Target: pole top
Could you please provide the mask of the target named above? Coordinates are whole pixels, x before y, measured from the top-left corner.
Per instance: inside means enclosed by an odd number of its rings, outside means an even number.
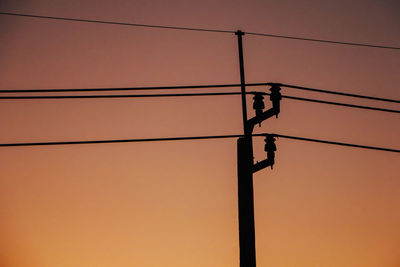
[[[242,36],[246,34],[242,31],[240,29],[239,31],[238,29],[235,33],[235,35]]]

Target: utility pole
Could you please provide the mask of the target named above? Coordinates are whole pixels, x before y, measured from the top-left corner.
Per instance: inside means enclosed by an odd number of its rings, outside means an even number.
[[[238,203],[239,225],[239,237],[240,259],[240,267],[256,267],[255,250],[255,238],[254,215],[253,183],[253,177],[252,172],[250,172],[252,161],[252,141],[250,133],[247,128],[247,119],[246,96],[243,53],[242,36],[245,34],[239,30],[235,33],[238,39],[239,65],[240,69],[242,108],[243,117],[244,137],[238,139],[237,145],[238,161]]]
[[[269,166],[273,167],[276,148],[274,141],[276,139],[272,136],[267,136],[265,140],[266,142],[265,149],[268,158],[254,164],[253,159],[252,133],[255,125],[257,124],[261,125],[262,121],[280,113],[280,102],[281,98],[279,86],[272,85],[270,98],[273,107],[267,111],[263,111],[265,106],[263,100],[264,97],[260,94],[256,94],[253,98],[254,102],[253,107],[256,111],[256,116],[247,121],[246,95],[243,54],[242,36],[245,34],[239,30],[235,33],[238,39],[238,47],[241,87],[242,109],[243,117],[244,137],[239,138],[237,143],[238,171],[238,204],[239,228],[240,267],[256,267],[255,238],[254,209],[253,173]]]

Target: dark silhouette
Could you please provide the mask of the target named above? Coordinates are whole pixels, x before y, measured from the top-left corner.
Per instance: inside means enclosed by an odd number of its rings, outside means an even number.
[[[275,162],[275,150],[276,152],[275,137],[272,135],[267,135],[265,139],[266,144],[265,145],[265,150],[267,153],[267,158],[253,165],[253,173],[270,166],[272,170]]]
[[[259,93],[255,93],[253,106],[256,112],[256,116],[246,121],[247,126],[246,129],[249,132],[246,134],[250,135],[252,134],[254,127],[257,124],[261,125],[262,121],[263,121],[275,115],[277,119],[280,109],[280,101],[282,98],[280,91],[282,89],[277,85],[273,85],[270,89],[271,93],[270,95],[270,99],[272,103],[272,108],[268,109],[269,110],[263,111],[265,106],[263,100],[263,96]]]
[[[275,115],[277,118],[280,111],[280,101],[282,97],[280,93],[280,86],[277,84],[271,84],[270,93],[270,100],[272,103],[272,108],[264,111],[265,107],[263,93],[255,93],[253,107],[256,114],[253,118],[247,120],[246,96],[243,53],[242,37],[245,33],[239,30],[235,33],[238,39],[238,48],[240,72],[241,84],[242,107],[244,130],[244,136],[238,139],[238,202],[239,226],[240,267],[256,267],[255,241],[254,210],[253,173],[270,166],[272,167],[274,163],[276,147],[274,135],[266,135],[266,140],[265,150],[267,153],[267,158],[259,162],[254,163],[252,140],[252,135],[254,127],[258,123],[260,127],[263,121]]]
[[[254,164],[253,159],[252,134],[255,124],[261,125],[261,122],[274,116],[278,117],[280,110],[280,103],[281,97],[279,85],[273,85],[270,89],[270,100],[272,103],[272,107],[264,112],[265,105],[263,101],[264,97],[260,94],[255,93],[253,107],[256,113],[255,117],[245,121],[245,136],[238,139],[238,191],[239,213],[239,232],[240,254],[240,267],[256,267],[255,248],[254,208],[253,177],[253,173],[270,166],[273,167],[275,160],[275,154],[276,148],[274,135],[266,135],[265,142],[265,150],[267,153],[267,158]]]

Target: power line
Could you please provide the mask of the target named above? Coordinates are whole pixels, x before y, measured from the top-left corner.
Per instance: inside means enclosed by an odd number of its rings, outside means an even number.
[[[208,32],[225,33],[235,33],[235,31],[214,29],[198,28],[182,27],[159,25],[141,24],[110,21],[82,19],[63,17],[45,16],[28,14],[5,12],[0,12],[0,15],[4,15],[26,17],[42,19],[60,20],[67,21],[80,22],[95,23],[117,25],[127,26],[142,27],[154,28],[167,29],[177,30],[196,31]],[[326,43],[344,45],[385,49],[400,50],[400,47],[377,45],[373,44],[359,43],[328,40],[301,37],[271,34],[267,33],[245,32],[245,34],[274,38],[280,38],[292,40],[296,40]]]
[[[243,137],[243,135],[215,135],[211,136],[202,136],[180,137],[153,138],[131,139],[98,140],[78,141],[69,141],[47,142],[41,142],[19,143],[4,143],[0,144],[0,147],[32,146],[41,146],[64,145],[94,144],[117,143],[149,142],[168,141],[200,140],[211,139],[226,139]],[[291,136],[278,134],[271,134],[277,137],[296,140],[321,143],[342,146],[352,147],[365,149],[376,150],[391,152],[400,153],[400,149],[385,148],[381,147],[369,146],[346,143],[324,140],[308,138]],[[253,134],[253,136],[265,136],[269,133],[262,133],[260,134]]]
[[[400,100],[385,98],[376,97],[363,95],[347,93],[343,92],[334,91],[319,89],[294,85],[285,84],[279,83],[267,83],[267,85],[273,85],[275,84],[284,87],[302,90],[330,94],[345,96],[357,98],[361,98],[365,99],[381,101],[387,102],[400,103]]]
[[[169,97],[177,97],[210,96],[233,95],[242,94],[239,92],[213,92],[211,93],[181,93],[159,94],[145,94],[123,95],[62,95],[40,96],[8,96],[0,97],[0,100],[8,100],[6,99],[12,100],[35,99],[77,99],[84,98],[82,99],[99,98],[136,98]]]
[[[352,147],[365,149],[369,149],[385,151],[392,152],[400,153],[400,150],[398,149],[384,148],[380,147],[370,146],[360,145],[347,143],[331,141],[315,139],[301,137],[289,136],[287,135],[273,134],[277,137],[290,139],[304,141],[320,143],[335,145]]]
[[[10,96],[0,97],[0,100],[26,100],[49,99],[88,99],[111,98],[143,98],[166,97],[187,97],[210,96],[242,95],[240,92],[214,92],[210,93],[187,93],[165,94],[146,94],[124,95],[68,95],[36,96]],[[386,112],[396,113],[400,113],[400,110],[389,109],[358,105],[335,102],[306,98],[297,97],[282,95],[282,98],[318,103],[349,107],[354,108],[365,109]],[[270,95],[269,93],[259,92],[261,94],[266,95]],[[246,94],[254,94],[257,92],[248,92]]]
[[[400,113],[400,110],[389,109],[366,106],[350,104],[337,102],[327,101],[314,99],[297,97],[289,96],[284,96],[283,94],[282,98],[284,98],[296,100],[311,102],[325,104],[341,106],[349,107],[354,108],[371,110],[378,111],[396,113]]]
[[[0,90],[0,93],[38,93],[61,92],[91,92],[114,91],[129,91],[162,90],[171,90],[194,89],[217,88],[225,88],[240,87],[240,84],[216,84],[212,85],[194,85],[172,86],[156,86],[134,87],[106,88],[87,88],[79,89],[66,88],[60,89],[28,89],[6,90]],[[281,83],[276,83],[267,82],[263,83],[249,83],[245,85],[250,87],[261,86],[267,86],[278,85],[284,87],[308,91],[338,95],[373,100],[396,103],[400,103],[400,100],[384,98],[362,95],[343,92],[326,90],[307,87],[302,86],[292,85]]]
[[[181,27],[172,26],[158,25],[142,24],[132,23],[120,22],[110,21],[96,20],[82,19],[63,17],[46,16],[27,14],[16,13],[4,12],[0,12],[0,15],[4,15],[15,16],[35,18],[42,19],[58,20],[67,21],[79,22],[96,23],[103,24],[120,25],[125,26],[144,27],[151,28],[170,29],[175,30],[198,31],[207,32],[228,33],[234,33],[235,31],[212,29],[199,28]]]
[[[109,140],[75,141],[71,141],[49,142],[15,143],[1,144],[0,145],[4,147],[19,146],[37,146],[60,145],[64,145],[87,144],[97,144],[112,143],[145,142],[168,141],[177,141],[190,140],[213,139],[218,139],[231,138],[240,137],[240,135],[223,135],[219,136],[203,136],[181,137],[155,138],[131,139],[123,139]]]
[[[240,87],[240,84],[219,84],[215,85],[200,85],[166,86],[156,86],[136,87],[132,87],[110,88],[95,88],[89,89],[91,88],[79,89],[30,89],[8,90],[0,90],[0,93],[35,93],[58,92],[80,92],[115,91],[129,91],[152,90],[169,90],[192,89],[216,88]],[[269,85],[266,83],[261,83],[257,84],[249,84],[253,86]]]
[[[371,44],[361,43],[347,42],[330,40],[316,39],[312,38],[308,38],[292,36],[277,35],[273,34],[264,33],[246,32],[246,34],[258,36],[261,36],[275,38],[281,38],[294,40],[307,41],[325,43],[355,46],[364,47],[377,48],[386,49],[399,50],[400,48],[400,47],[387,46]]]

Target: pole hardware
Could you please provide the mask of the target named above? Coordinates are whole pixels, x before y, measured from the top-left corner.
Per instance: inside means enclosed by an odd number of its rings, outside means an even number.
[[[259,117],[262,113],[265,107],[264,101],[264,95],[263,97],[262,93],[257,92],[254,94],[253,101],[253,108],[255,111],[257,117]],[[259,127],[261,127],[261,121],[259,124]]]
[[[275,114],[277,119],[280,111],[280,101],[282,98],[282,96],[280,92],[281,90],[280,86],[276,84],[273,84],[270,89],[271,92],[270,99],[272,102],[273,108],[274,108],[276,113]]]
[[[274,135],[266,135],[265,141],[265,145],[264,149],[267,154],[267,158],[261,161],[262,162],[257,162],[253,165],[252,172],[254,173],[267,167],[271,167],[272,170],[275,162],[275,151],[277,150],[276,146],[275,141],[276,140]]]
[[[256,116],[246,121],[247,126],[245,128],[249,131],[248,135],[251,135],[253,131],[255,125],[257,124],[261,125],[261,122],[275,115],[277,119],[280,112],[280,102],[282,98],[280,91],[281,89],[279,85],[273,84],[270,89],[271,92],[270,96],[270,100],[272,103],[272,107],[264,112],[265,105],[263,101],[264,98],[261,93],[254,93],[253,101],[253,107],[255,110]]]

